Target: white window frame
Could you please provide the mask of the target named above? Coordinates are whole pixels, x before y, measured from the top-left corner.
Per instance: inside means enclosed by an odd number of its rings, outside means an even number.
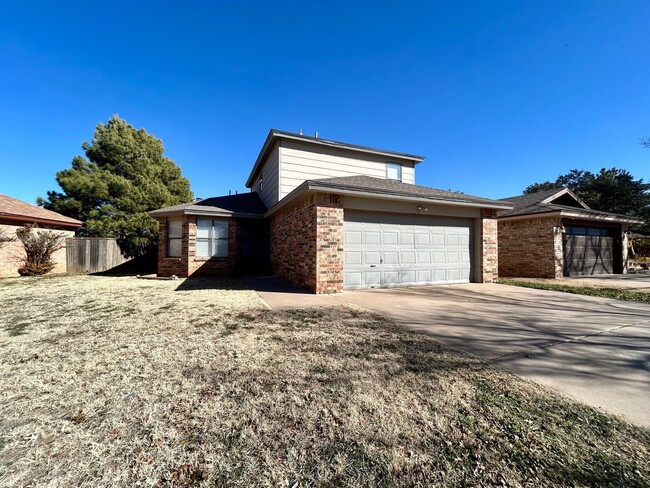
[[[386,162],[386,179],[397,181],[402,181],[402,175],[403,171],[402,164],[400,163],[390,162]],[[393,169],[397,170],[397,178],[391,177],[390,170]]]
[[[172,219],[167,221],[167,257],[182,257],[182,246],[183,228],[182,219]],[[170,245],[172,241],[180,241],[180,244],[178,254],[172,254],[172,246]],[[175,232],[172,232],[171,223],[180,223],[180,232],[177,236]]]
[[[228,257],[229,243],[229,221],[221,219],[197,219],[197,233],[195,250],[196,250],[196,258],[223,258]],[[198,232],[199,222],[210,222],[209,234],[207,238],[198,238]],[[199,254],[198,247],[199,242],[208,242],[208,255],[203,255]],[[216,237],[215,226],[220,226],[225,224],[225,237]],[[218,246],[218,242],[225,242],[225,246]]]
[[[263,173],[260,174],[259,185],[259,192],[261,193],[263,189]]]

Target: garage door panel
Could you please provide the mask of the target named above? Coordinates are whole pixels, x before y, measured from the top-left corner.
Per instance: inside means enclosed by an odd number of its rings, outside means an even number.
[[[370,245],[376,244],[380,244],[381,242],[381,232],[377,231],[367,231],[364,233],[365,239],[365,244]]]
[[[469,282],[471,278],[471,237],[472,221],[468,219],[458,219],[438,218],[429,216],[376,214],[346,211],[344,225],[344,287],[355,288],[390,286],[405,286],[418,284],[456,282]]]
[[[416,262],[416,256],[415,251],[401,251],[400,254],[401,258],[400,263],[403,264],[415,264]]]
[[[397,271],[387,271],[385,272],[384,273],[384,283],[388,285],[399,284],[399,272]]]
[[[381,257],[381,253],[377,251],[366,251],[364,254],[364,258],[365,263],[363,264],[372,265],[376,265],[380,264]]]
[[[383,255],[384,259],[383,264],[388,265],[395,265],[399,264],[399,255],[398,251],[384,251]]]
[[[398,233],[396,232],[385,232],[383,235],[383,243],[386,245],[397,245],[398,243]]]
[[[590,275],[613,273],[613,267],[615,251],[614,231],[610,228],[593,227],[566,226],[565,233],[563,237],[564,257],[564,276]]]
[[[366,272],[364,278],[365,276],[365,284],[370,285],[380,285],[381,283],[381,272],[379,271],[375,271],[371,272]]]
[[[434,269],[433,272],[433,281],[436,282],[446,282],[447,280],[447,275],[446,270],[442,269]]]
[[[416,277],[416,270],[412,269],[407,269],[405,270],[400,270],[400,283],[407,284],[412,284],[417,282]]]
[[[418,270],[417,273],[417,281],[420,282],[429,282],[433,281],[433,270],[429,269],[427,270]]]
[[[417,233],[416,236],[416,241],[415,239],[416,246],[429,246],[431,243],[431,235],[428,233]]]
[[[362,271],[356,272],[344,272],[344,286],[362,286]]]
[[[427,264],[431,263],[431,253],[429,252],[418,251],[417,255],[417,259],[419,264]]]
[[[360,231],[354,231],[346,230],[344,237],[345,242],[349,245],[354,244],[361,244],[362,242],[362,232]]]
[[[456,234],[450,234],[446,235],[446,245],[449,246],[459,246],[460,244],[460,236]]]
[[[434,251],[433,254],[433,262],[436,263],[446,263],[446,255],[445,251]]]
[[[414,235],[411,233],[406,232],[402,232],[401,234],[400,232],[400,245],[409,245],[409,246],[414,244]]]
[[[345,257],[344,262],[345,265],[361,265],[362,263],[362,252],[360,251],[346,251],[344,254]]]

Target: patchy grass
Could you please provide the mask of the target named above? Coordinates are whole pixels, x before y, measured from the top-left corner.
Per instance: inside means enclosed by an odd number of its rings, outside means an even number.
[[[650,482],[650,432],[566,399],[486,364],[480,359],[451,350],[426,336],[405,330],[379,316],[346,307],[286,312],[269,312],[255,294],[236,282],[205,280],[192,283],[78,276],[53,279],[23,278],[0,287],[0,486],[383,486],[574,485],[648,486]],[[5,328],[11,323],[28,323],[23,335],[12,336]]]
[[[615,288],[595,286],[583,286],[572,284],[567,284],[551,283],[536,281],[527,281],[524,279],[508,279],[500,278],[498,283],[510,285],[537,289],[563,292],[581,295],[609,298],[618,300],[650,303],[650,293],[633,291],[622,288]]]

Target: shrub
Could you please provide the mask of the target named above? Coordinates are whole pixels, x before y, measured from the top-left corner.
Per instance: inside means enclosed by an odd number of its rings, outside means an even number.
[[[15,238],[11,236],[2,230],[0,230],[0,247],[1,247],[6,243],[11,242],[15,240]]]
[[[23,265],[18,269],[18,273],[23,276],[37,276],[46,274],[54,268],[55,264],[52,258],[54,253],[63,247],[63,241],[64,237],[62,234],[49,231],[39,230],[36,225],[26,225],[16,231],[17,237],[22,242],[25,252],[25,257]]]
[[[646,258],[650,257],[650,237],[638,235],[634,237],[629,240],[629,247],[632,254],[631,258],[632,257],[637,258]]]

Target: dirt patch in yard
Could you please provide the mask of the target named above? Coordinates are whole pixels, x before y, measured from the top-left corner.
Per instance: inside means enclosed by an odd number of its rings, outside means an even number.
[[[315,486],[397,486],[526,484],[643,486],[650,483],[650,432],[570,401],[485,364],[477,358],[453,351],[424,335],[405,330],[379,316],[345,307],[271,313],[256,295],[237,280],[145,281],[129,278],[61,277],[57,278],[0,280],[0,485],[123,486]]]

